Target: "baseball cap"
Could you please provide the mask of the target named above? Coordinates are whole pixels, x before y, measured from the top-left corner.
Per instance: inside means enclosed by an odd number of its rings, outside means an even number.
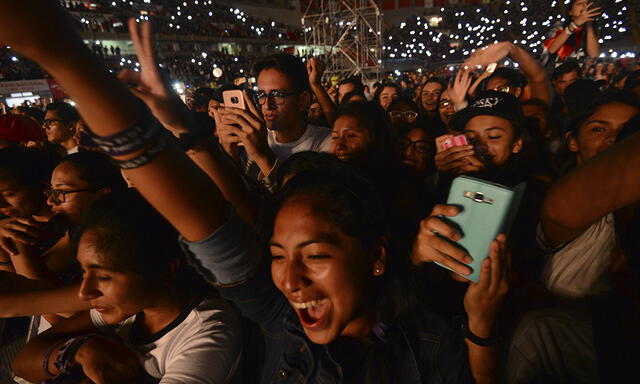
[[[526,124],[520,103],[516,97],[508,93],[490,90],[478,92],[478,97],[466,108],[461,110],[454,115],[450,122],[451,128],[455,131],[462,132],[469,120],[476,116],[485,115],[500,117],[508,120],[519,127],[522,127]]]

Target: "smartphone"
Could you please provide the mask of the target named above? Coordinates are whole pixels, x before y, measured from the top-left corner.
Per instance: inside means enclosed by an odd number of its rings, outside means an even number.
[[[437,138],[436,137],[436,142],[438,153],[452,147],[468,145],[469,143],[465,135],[463,134],[455,136],[451,135],[443,135]]]
[[[450,189],[447,204],[456,206],[461,209],[459,214],[454,217],[441,217],[460,230],[462,237],[456,244],[463,249],[474,259],[469,265],[472,270],[471,275],[459,275],[473,282],[478,282],[480,277],[480,267],[484,259],[488,257],[490,244],[499,233],[508,233],[516,215],[526,187],[526,183],[521,183],[513,188],[467,176],[461,176],[454,179]],[[445,268],[449,268],[438,263]]]
[[[246,106],[244,96],[242,90],[224,90],[223,93],[223,100],[225,107],[232,107],[241,109],[245,110]]]

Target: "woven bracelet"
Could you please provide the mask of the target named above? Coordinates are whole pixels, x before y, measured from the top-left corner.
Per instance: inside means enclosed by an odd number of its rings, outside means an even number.
[[[116,162],[121,169],[132,169],[140,167],[146,164],[152,160],[170,144],[172,137],[168,134],[161,134],[158,138],[154,144],[145,151],[137,156],[131,159],[121,161],[116,159]]]
[[[164,130],[163,126],[149,113],[147,113],[137,121],[126,129],[116,134],[108,136],[98,136],[89,130],[86,131],[93,141],[99,146],[102,151],[111,156],[118,156],[130,154],[143,148],[151,141],[157,138]]]

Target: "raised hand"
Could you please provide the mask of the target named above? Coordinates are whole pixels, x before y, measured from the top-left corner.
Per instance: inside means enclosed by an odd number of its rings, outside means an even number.
[[[589,3],[580,13],[578,16],[573,19],[573,22],[579,27],[589,22],[593,22],[602,12],[600,7],[595,7],[594,3]]]
[[[467,173],[481,170],[485,164],[475,157],[474,147],[471,145],[448,147],[447,149],[436,153],[434,160],[436,168],[439,172],[452,172],[456,174]]]
[[[15,255],[19,253],[16,247],[16,241],[24,244],[34,246],[43,236],[43,231],[45,224],[28,218],[11,218],[2,221],[0,224],[0,247],[3,252]]]
[[[142,378],[144,370],[139,361],[136,353],[126,346],[122,344],[102,336],[93,336],[83,343],[76,353],[75,358],[76,362],[81,365],[85,375],[96,384],[127,383],[137,383]]]
[[[504,41],[480,48],[473,53],[470,58],[465,61],[463,65],[472,68],[485,67],[492,63],[496,63],[509,55],[515,46],[514,44],[508,41]]]
[[[322,76],[325,70],[326,66],[322,60],[318,58],[312,57],[307,60],[307,71],[309,76],[309,80],[310,84],[315,85],[321,85]]]
[[[130,89],[133,94],[144,101],[161,124],[177,135],[186,132],[191,121],[191,116],[186,106],[177,95],[163,80],[158,68],[157,60],[153,46],[151,22],[138,22],[133,18],[129,18],[128,25],[132,41],[135,47],[141,70],[140,72],[133,71],[126,69],[120,72],[118,76],[121,81],[130,85]]]
[[[471,85],[472,80],[470,74],[470,69],[460,69],[457,73],[452,86],[450,83],[448,86],[448,93],[451,100],[455,106],[459,106],[463,104],[466,100],[468,91]]]

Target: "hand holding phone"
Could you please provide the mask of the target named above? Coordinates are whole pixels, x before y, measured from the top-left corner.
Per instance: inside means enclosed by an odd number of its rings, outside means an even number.
[[[443,135],[437,138],[436,139],[436,144],[439,152],[443,151],[449,148],[460,146],[464,146],[469,145],[468,141],[465,135],[463,134],[455,136],[451,135]]]

